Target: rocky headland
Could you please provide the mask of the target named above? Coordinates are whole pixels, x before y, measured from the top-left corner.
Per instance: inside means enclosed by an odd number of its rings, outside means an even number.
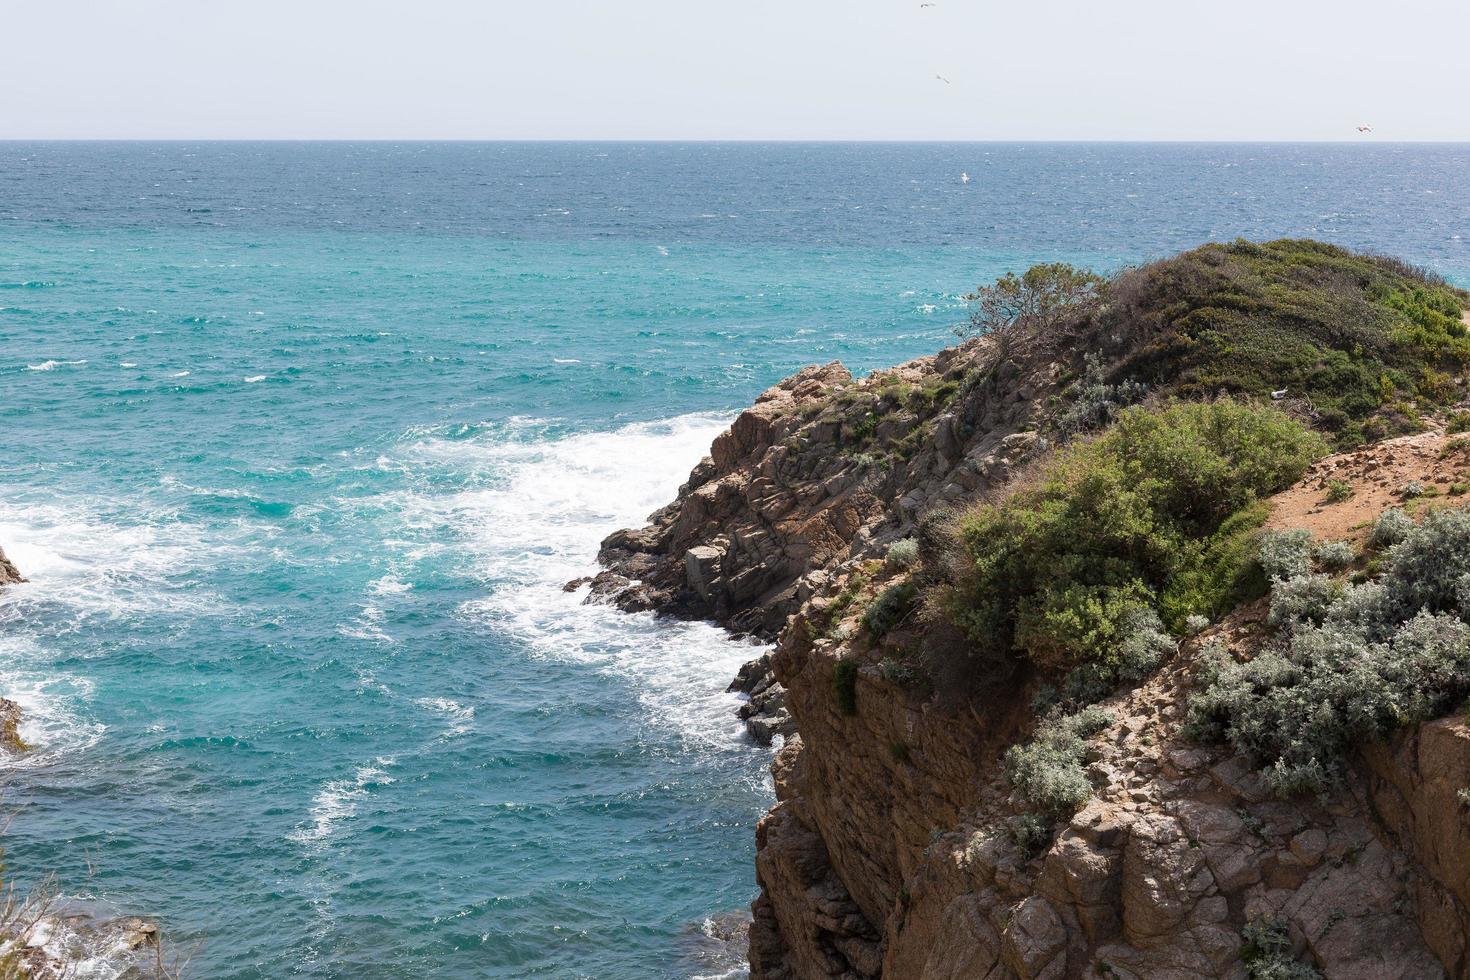
[[[759,824],[749,959],[753,978],[1376,977],[1470,977],[1470,727],[1459,713],[1470,685],[1470,528],[1458,498],[1470,492],[1465,293],[1405,264],[1309,242],[1214,245],[1101,280],[1055,265],[979,292],[974,336],[954,348],[858,379],[837,363],[805,369],[761,395],[717,440],[670,505],[604,542],[592,600],[716,622],[774,644],[734,680],[753,737],[784,740],[772,764],[778,802]]]

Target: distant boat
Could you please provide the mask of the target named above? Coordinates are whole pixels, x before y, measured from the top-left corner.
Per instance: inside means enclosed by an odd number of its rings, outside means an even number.
[[[968,184],[971,179],[967,172],[962,172],[960,176],[961,182],[964,184]]]

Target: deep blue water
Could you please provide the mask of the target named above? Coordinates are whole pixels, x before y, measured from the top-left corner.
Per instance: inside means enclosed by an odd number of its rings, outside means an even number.
[[[753,897],[753,822],[769,803],[766,753],[742,739],[723,685],[752,650],[700,625],[665,624],[585,606],[560,583],[591,570],[598,539],[666,502],[732,411],[800,364],[839,357],[861,371],[939,348],[965,312],[958,295],[1005,270],[1056,257],[1108,269],[1214,239],[1308,235],[1404,256],[1470,285],[1470,147],[1438,145],[0,144],[0,542],[33,581],[0,596],[0,691],[24,704],[35,751],[9,773],[7,867],[25,883],[54,870],[65,893],[96,909],[152,914],[183,947],[202,941],[195,977],[680,977],[721,974],[698,939],[705,917],[741,908]]]

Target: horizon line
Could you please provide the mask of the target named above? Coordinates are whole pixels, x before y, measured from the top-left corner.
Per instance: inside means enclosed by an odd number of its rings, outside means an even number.
[[[1173,144],[1180,145],[1461,145],[1470,144],[1470,138],[1422,138],[1418,139],[1352,138],[1226,138],[1214,139],[1156,138],[1069,138],[1063,137],[968,139],[919,138],[886,138],[640,137],[289,137],[223,136],[196,137],[164,136],[92,137],[86,136],[0,136],[0,143],[422,143],[469,144],[772,144],[975,145],[1060,144],[1121,145]]]

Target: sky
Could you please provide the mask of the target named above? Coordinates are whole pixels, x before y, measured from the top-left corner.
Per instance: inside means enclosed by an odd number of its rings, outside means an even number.
[[[1462,53],[1470,28],[1470,0],[992,0],[725,0],[248,0],[0,0],[0,138],[1087,140],[1470,140],[1470,94]]]

